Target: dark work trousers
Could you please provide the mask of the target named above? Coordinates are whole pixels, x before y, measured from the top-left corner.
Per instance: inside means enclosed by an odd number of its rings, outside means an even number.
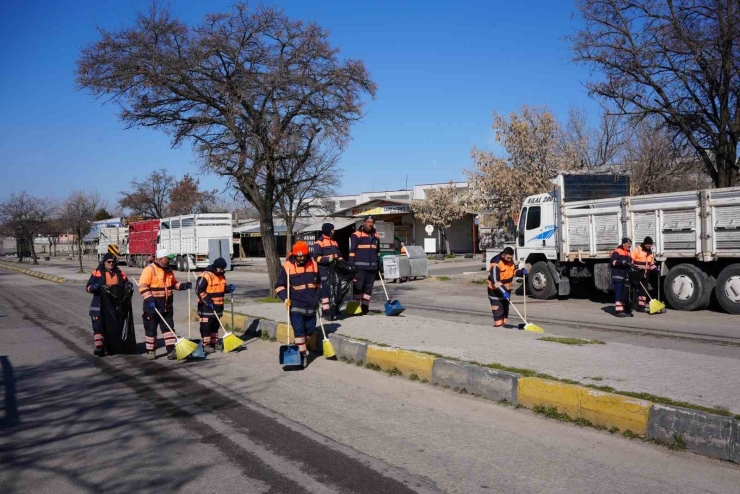
[[[161,313],[165,320],[163,322],[158,313],[153,313],[145,312],[143,315],[143,322],[145,333],[146,351],[154,351],[156,347],[157,329],[159,327],[164,339],[166,347],[168,353],[173,350],[176,342],[176,335],[168,329],[167,324],[174,329],[174,324],[173,311],[169,311]]]
[[[296,308],[291,308],[290,318],[294,333],[295,338],[295,342],[299,347],[300,352],[305,353],[307,350],[307,338],[314,334],[316,327],[316,313],[304,309]]]
[[[219,333],[220,325],[216,316],[200,316],[200,333],[203,345],[215,346],[218,342],[219,338],[218,333]]]
[[[361,303],[362,313],[367,314],[368,313],[377,270],[368,271],[362,270],[358,270],[357,277],[353,287],[354,299],[357,302]]]
[[[94,345],[96,349],[105,347],[104,346],[103,326],[100,316],[91,316],[92,321],[92,325],[94,336]]]
[[[505,299],[502,297],[494,297],[489,295],[489,300],[491,304],[491,308],[493,316],[494,322],[494,327],[502,327],[507,321],[509,314],[510,301]]]
[[[615,295],[615,311],[618,313],[623,312],[628,313],[632,313],[632,306],[630,298],[629,280],[624,282],[613,282],[613,284]]]
[[[321,298],[322,310],[325,317],[334,315],[331,309],[330,302],[330,287],[329,283],[328,278],[322,277],[321,280]]]

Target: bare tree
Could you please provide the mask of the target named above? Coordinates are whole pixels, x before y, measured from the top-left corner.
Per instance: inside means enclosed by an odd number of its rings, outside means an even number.
[[[635,195],[672,192],[707,188],[711,186],[712,182],[701,161],[690,147],[676,145],[664,123],[656,117],[646,119],[636,127],[633,139],[628,143],[627,151],[622,169],[631,175],[631,193]]]
[[[299,174],[321,142],[332,142],[341,149],[348,141],[351,124],[362,117],[363,97],[368,94],[374,97],[376,88],[361,60],[340,60],[338,50],[330,45],[328,32],[314,23],[307,24],[289,19],[279,10],[262,6],[250,11],[245,4],[236,4],[230,12],[207,15],[202,25],[189,26],[167,11],[153,7],[147,14],[138,14],[134,26],[116,31],[101,30],[101,39],[83,49],[77,67],[77,83],[97,97],[108,96],[121,106],[121,117],[128,127],[153,127],[171,134],[173,147],[192,141],[204,169],[225,177],[259,212],[261,234],[272,287],[280,269],[274,236],[273,212],[276,208],[281,187]],[[286,162],[294,168],[287,175],[278,173]]]
[[[451,255],[450,245],[446,230],[456,221],[462,218],[466,213],[464,202],[456,196],[457,189],[452,181],[447,185],[436,188],[428,189],[425,193],[425,199],[412,201],[412,209],[416,218],[423,223],[432,225],[440,230],[444,238],[446,251],[447,255]]]
[[[0,203],[0,222],[7,233],[15,237],[18,250],[19,263],[24,261],[24,248],[28,247],[34,264],[39,264],[35,249],[34,240],[43,230],[47,222],[52,216],[54,211],[53,204],[47,199],[32,197],[24,191],[19,194],[11,194],[7,201]]]
[[[209,191],[200,189],[200,184],[198,180],[186,173],[183,178],[174,185],[169,192],[169,205],[167,214],[171,216],[193,214],[222,211],[216,208],[216,197],[217,191],[213,190]]]
[[[288,181],[283,182],[278,192],[278,215],[285,222],[287,239],[286,244],[286,251],[292,249],[292,235],[297,221],[300,217],[315,214],[328,214],[326,207],[326,199],[332,195],[341,182],[341,171],[338,166],[339,154],[336,150],[329,149],[311,157],[303,167]],[[294,167],[291,163],[281,163],[281,169],[280,175],[290,175]]]
[[[740,3],[736,0],[579,0],[578,5],[585,26],[572,37],[575,60],[605,72],[602,80],[587,84],[591,94],[612,102],[621,114],[641,119],[650,115],[658,115],[700,158],[716,186],[723,187],[733,186],[738,180],[738,142],[740,138]]]
[[[599,169],[614,165],[620,162],[624,152],[626,143],[630,136],[630,127],[627,123],[627,119],[610,113],[606,110],[601,112],[598,129],[588,125],[586,110],[582,108],[571,106],[569,116],[561,134],[560,152],[568,163],[567,168],[592,170]]]
[[[160,218],[168,216],[169,195],[175,181],[175,177],[168,174],[165,168],[154,171],[142,181],[135,179],[131,181],[128,191],[124,191],[120,192],[119,206],[128,210],[134,215],[146,218]]]
[[[82,261],[82,245],[84,236],[90,229],[90,224],[94,219],[96,212],[105,205],[97,193],[92,193],[81,191],[75,191],[68,197],[63,206],[62,217],[65,224],[73,234],[76,241],[80,272],[84,272]]]

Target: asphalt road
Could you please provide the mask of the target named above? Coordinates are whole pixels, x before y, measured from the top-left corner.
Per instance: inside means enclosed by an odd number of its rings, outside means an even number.
[[[251,493],[352,492],[457,492],[588,493],[600,491],[633,493],[734,492],[740,483],[738,466],[536,417],[530,413],[334,361],[316,359],[306,371],[286,372],[277,364],[277,344],[254,340],[240,354],[216,354],[201,362],[148,361],[139,355],[98,358],[91,355],[92,338],[87,313],[89,298],[80,285],[60,285],[0,270],[0,331],[3,351],[13,364],[20,423],[0,429],[0,482],[3,492],[247,492]],[[185,296],[177,293],[178,331],[187,332]],[[144,340],[137,321],[137,339]]]

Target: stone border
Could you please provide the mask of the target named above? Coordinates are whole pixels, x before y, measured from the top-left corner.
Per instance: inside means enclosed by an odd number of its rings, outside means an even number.
[[[389,371],[394,370],[408,377],[415,375],[419,380],[463,392],[528,408],[541,407],[552,407],[574,419],[581,419],[601,428],[612,429],[631,433],[662,444],[719,459],[740,463],[740,421],[733,417],[717,415],[701,411],[653,403],[649,401],[546,379],[523,376],[519,374],[438,357],[429,354],[380,345],[330,333],[329,338],[338,357]],[[264,332],[272,339],[286,339],[287,324],[239,314],[242,328],[234,332],[258,337]]]
[[[34,271],[29,269],[11,265],[4,261],[0,262],[0,267],[17,272],[31,276],[54,282],[61,284],[66,283],[70,281],[65,278],[47,274],[38,271]]]

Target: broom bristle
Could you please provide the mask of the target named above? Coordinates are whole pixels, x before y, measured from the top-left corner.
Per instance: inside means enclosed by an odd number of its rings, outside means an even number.
[[[327,358],[331,358],[335,356],[336,356],[336,354],[330,341],[331,340],[325,339],[327,340],[323,340],[323,349],[322,347],[323,352],[322,352],[324,357]]]
[[[229,333],[222,338],[222,341],[225,354],[226,353],[230,352],[241,346],[243,344],[243,340],[237,336],[232,333]]]
[[[189,355],[193,353],[198,346],[197,344],[189,340],[185,339],[181,339],[175,346],[176,354],[178,360],[186,359]]]
[[[525,325],[524,330],[527,331],[539,333],[545,333],[544,329],[532,323],[528,323],[530,324]]]

